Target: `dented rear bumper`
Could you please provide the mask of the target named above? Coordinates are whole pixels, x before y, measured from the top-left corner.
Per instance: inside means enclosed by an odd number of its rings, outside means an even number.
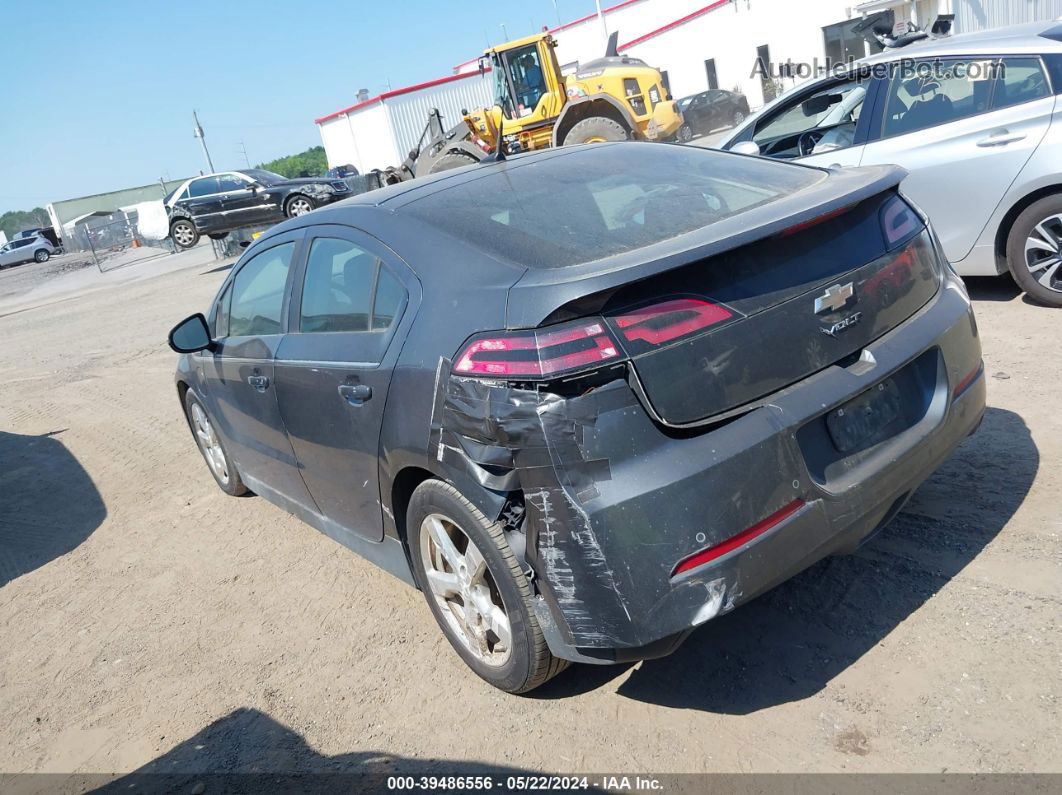
[[[938,295],[901,326],[867,346],[859,360],[848,367],[832,366],[778,393],[765,404],[717,428],[697,433],[670,431],[654,423],[622,376],[578,397],[564,398],[552,393],[457,377],[441,367],[429,447],[440,463],[494,492],[522,492],[526,510],[524,555],[537,583],[537,616],[555,655],[576,661],[611,662],[660,656],[673,650],[694,627],[753,598],[829,554],[854,548],[894,516],[909,496],[978,425],[986,405],[980,346],[969,303],[956,278],[949,275]],[[840,453],[829,440],[826,414],[886,380],[894,381],[905,402],[895,433],[865,449]],[[674,577],[676,563],[724,542],[785,507],[796,505],[784,520],[713,561]]]

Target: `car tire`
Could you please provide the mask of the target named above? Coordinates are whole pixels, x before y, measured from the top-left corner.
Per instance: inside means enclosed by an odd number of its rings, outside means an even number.
[[[428,173],[432,174],[466,166],[473,165],[479,162],[473,155],[461,152],[451,152],[440,158],[430,167]]]
[[[628,131],[622,124],[608,117],[594,116],[579,121],[566,133],[562,145],[566,146],[577,144],[618,141],[625,141],[629,139]]]
[[[224,239],[228,236],[229,232],[224,232],[220,233],[209,233],[208,236],[211,240],[219,241]]]
[[[568,661],[552,656],[533,611],[531,587],[504,535],[503,523],[490,521],[452,485],[430,478],[415,489],[407,511],[409,550],[418,582],[431,610],[448,641],[470,669],[493,686],[509,693],[524,693],[538,687],[568,667]]]
[[[200,234],[190,219],[182,218],[174,221],[170,226],[170,234],[171,238],[178,249],[189,249],[195,246],[199,242]]]
[[[686,143],[692,140],[693,136],[693,131],[689,124],[683,124],[679,129],[677,137],[679,142]]]
[[[1052,307],[1062,307],[1062,194],[1056,194],[1036,201],[1022,212],[1015,220],[1008,235],[1007,250],[1007,261],[1010,272],[1021,289],[1034,301]]]
[[[231,496],[241,496],[250,492],[242,481],[233,460],[224,444],[222,439],[215,429],[206,408],[193,390],[189,389],[185,395],[185,408],[187,421],[202,455],[219,488]]]
[[[285,203],[285,216],[289,218],[299,217],[315,209],[312,200],[306,196],[301,194],[295,194],[288,198]]]
[[[47,262],[50,257],[49,252],[45,249],[38,249],[34,254],[34,260],[38,263],[42,263]]]
[[[732,127],[737,127],[745,120],[746,116],[742,111],[738,110],[733,113],[731,121],[732,121]]]

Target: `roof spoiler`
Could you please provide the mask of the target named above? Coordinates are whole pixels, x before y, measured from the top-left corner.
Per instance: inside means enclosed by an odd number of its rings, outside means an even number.
[[[853,31],[863,37],[867,42],[889,49],[901,48],[914,42],[930,38],[941,38],[949,35],[954,21],[954,14],[939,14],[934,21],[928,33],[911,22],[906,20],[896,22],[894,11],[886,10],[868,16],[854,26]]]

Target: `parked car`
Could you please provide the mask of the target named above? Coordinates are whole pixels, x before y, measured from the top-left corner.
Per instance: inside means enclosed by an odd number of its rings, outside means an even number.
[[[0,268],[25,262],[34,261],[41,263],[46,262],[52,255],[60,252],[50,241],[43,237],[19,237],[10,241],[0,249]]]
[[[678,100],[677,105],[683,117],[683,123],[678,132],[678,141],[686,142],[697,136],[706,134],[715,129],[740,125],[749,115],[749,105],[745,95],[720,89],[710,89]]]
[[[177,324],[168,341],[180,354],[175,383],[185,417],[216,482],[227,494],[261,494],[422,591],[443,632],[463,660],[486,681],[509,692],[530,691],[573,661],[601,664],[665,656],[696,627],[742,604],[828,554],[853,550],[890,520],[918,486],[980,422],[986,404],[981,351],[969,299],[920,213],[897,192],[904,170],[887,166],[833,171],[687,146],[626,142],[545,150],[393,185],[275,226],[245,250],[208,309]]]
[[[170,236],[179,248],[188,248],[197,244],[202,233],[221,240],[233,229],[272,223],[309,212],[316,208],[349,196],[350,188],[344,179],[300,178],[288,179],[263,169],[246,169],[237,171],[221,172],[187,180],[165,198],[164,203],[169,219]]]
[[[1062,101],[1062,23],[1041,22],[939,39],[927,39],[857,62],[849,73],[806,82],[785,94],[727,136],[721,147],[813,164],[847,166],[896,162],[910,171],[903,190],[928,213],[943,243],[945,254],[961,276],[992,276],[1009,271],[1027,295],[1049,306],[1062,306]]]

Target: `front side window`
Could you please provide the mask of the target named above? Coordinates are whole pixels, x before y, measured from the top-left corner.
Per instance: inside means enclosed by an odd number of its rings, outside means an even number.
[[[830,85],[804,96],[777,115],[758,126],[752,140],[758,144],[765,155],[780,157],[795,157],[841,148],[852,143],[866,92],[866,80],[856,79]]]
[[[993,94],[992,109],[1004,108],[1049,96],[1050,92],[1039,58],[1004,58]]]
[[[994,62],[988,59],[968,59],[944,61],[938,59],[914,64],[914,69],[900,71],[891,81],[886,102],[883,126],[883,136],[900,135],[966,118],[988,110],[994,77],[996,73]]]
[[[229,310],[232,287],[231,282],[226,288],[218,301],[215,314],[214,327],[214,338],[223,338],[229,335]]]
[[[244,264],[233,279],[231,303],[228,322],[230,336],[255,336],[281,333],[281,319],[285,287],[295,244],[291,242],[274,247],[254,256]]]
[[[188,193],[190,197],[198,197],[213,194],[218,192],[218,183],[216,177],[206,177],[194,180],[189,186]]]
[[[245,189],[249,186],[249,181],[231,174],[226,174],[218,177],[218,188],[219,192],[231,192]]]
[[[390,274],[377,257],[347,240],[322,237],[313,241],[307,263],[300,313],[300,332],[351,332],[384,331],[391,326],[404,301],[405,290],[394,276]]]

